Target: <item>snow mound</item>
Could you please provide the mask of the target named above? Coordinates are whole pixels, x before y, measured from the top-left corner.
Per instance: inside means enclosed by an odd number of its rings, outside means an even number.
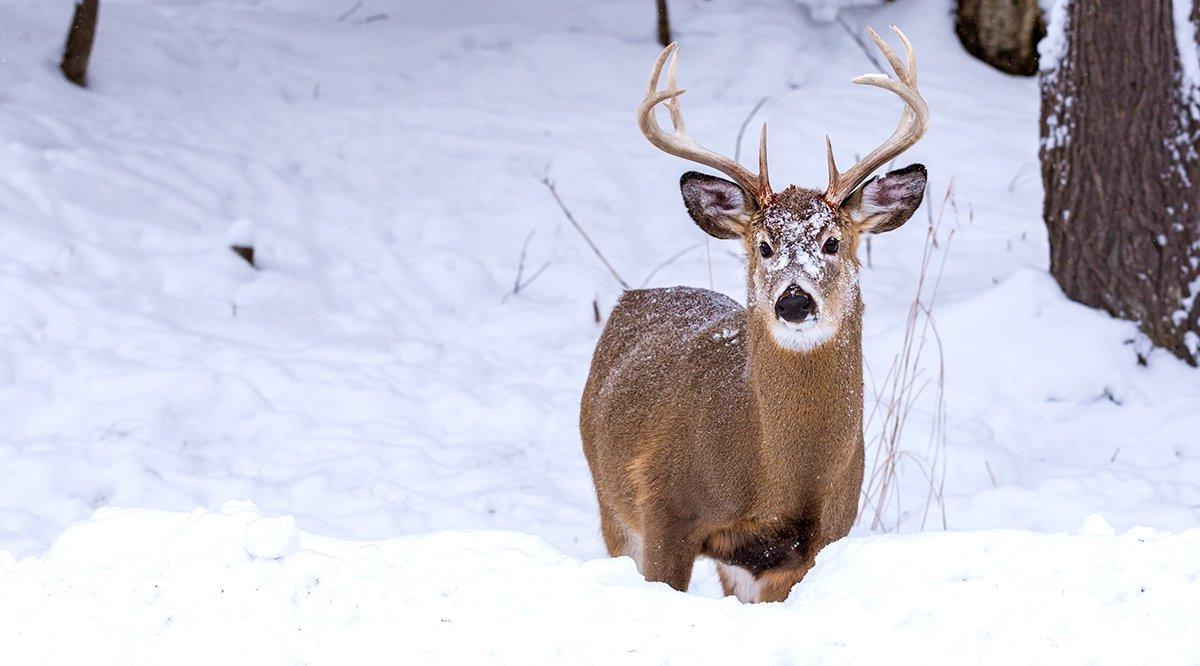
[[[742,660],[771,663],[879,663],[905,653],[933,662],[1182,663],[1200,653],[1200,636],[1188,626],[1200,610],[1200,528],[1176,533],[1139,528],[1117,535],[1099,516],[1089,519],[1079,534],[1044,534],[1007,530],[848,538],[823,551],[814,570],[784,604],[744,606],[731,599],[709,599],[643,581],[628,558],[580,561],[535,536],[499,531],[458,531],[372,542],[334,539],[298,531],[289,518],[266,518],[250,503],[230,502],[217,513],[108,508],[63,533],[45,555],[18,560],[0,551],[0,641],[16,662],[114,664],[159,663],[587,663]]]

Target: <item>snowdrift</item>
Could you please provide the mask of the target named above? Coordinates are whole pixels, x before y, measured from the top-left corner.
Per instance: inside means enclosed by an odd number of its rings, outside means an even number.
[[[892,663],[917,659],[927,663],[1193,663],[1200,650],[1194,619],[1200,615],[1200,528],[1177,533],[1138,528],[1119,535],[1096,515],[1076,534],[1046,534],[1009,530],[848,538],[823,550],[815,568],[785,603],[750,606],[688,594],[643,581],[628,558],[580,561],[535,536],[499,531],[457,531],[371,542],[328,538],[300,531],[291,517],[265,517],[250,503],[231,502],[216,513],[107,509],[65,531],[45,555],[21,560],[0,552],[0,643],[14,663],[43,662],[105,664],[174,663],[695,663],[731,659],[752,663]]]

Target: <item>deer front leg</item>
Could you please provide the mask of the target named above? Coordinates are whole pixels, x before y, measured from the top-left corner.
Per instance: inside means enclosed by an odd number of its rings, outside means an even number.
[[[644,566],[643,573],[646,580],[664,582],[679,591],[686,592],[695,560],[701,549],[684,526],[677,523],[647,524],[643,547]]]

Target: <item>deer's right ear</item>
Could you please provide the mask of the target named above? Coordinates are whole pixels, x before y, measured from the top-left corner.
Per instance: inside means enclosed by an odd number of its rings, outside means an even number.
[[[681,177],[680,186],[685,205],[690,215],[699,227],[712,236],[722,239],[730,239],[740,237],[748,227],[753,215],[757,210],[757,203],[742,187],[731,181],[690,170]]]

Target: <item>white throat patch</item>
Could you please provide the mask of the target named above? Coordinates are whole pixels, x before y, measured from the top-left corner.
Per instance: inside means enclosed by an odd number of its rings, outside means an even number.
[[[837,332],[837,325],[827,318],[821,318],[819,314],[817,319],[808,319],[798,324],[794,324],[772,317],[770,321],[769,329],[773,339],[781,348],[796,352],[807,352],[824,344],[833,338]]]

